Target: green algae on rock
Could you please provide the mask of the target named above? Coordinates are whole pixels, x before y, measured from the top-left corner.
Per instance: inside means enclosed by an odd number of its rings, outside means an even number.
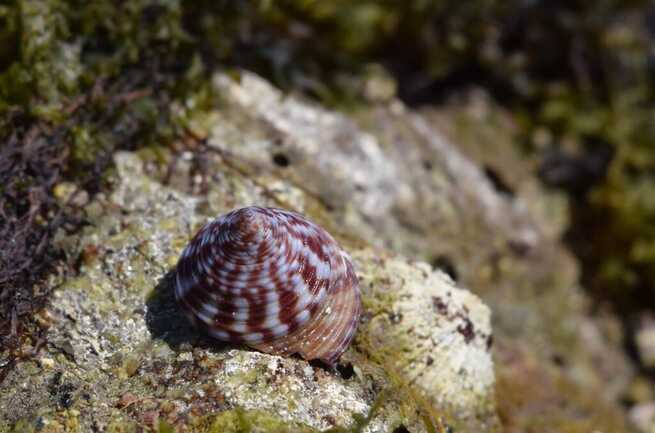
[[[49,309],[55,320],[48,337],[52,343],[40,356],[43,362],[23,362],[7,377],[6,388],[11,391],[0,396],[3,423],[68,423],[71,410],[76,412],[75,421],[83,431],[93,425],[115,427],[125,423],[169,425],[183,430],[199,419],[200,414],[233,410],[273,412],[290,429],[299,424],[318,430],[348,431],[358,425],[357,432],[388,432],[401,425],[416,433],[441,430],[438,405],[432,406],[427,416],[424,405],[408,398],[407,387],[413,387],[409,379],[392,380],[379,363],[367,358],[365,345],[346,352],[343,362],[352,363],[356,373],[342,376],[312,366],[296,358],[285,358],[218,344],[192,329],[172,300],[171,263],[195,228],[210,218],[200,198],[163,185],[145,172],[144,162],[134,153],[118,153],[115,157],[116,171],[111,195],[98,195],[88,206],[91,223],[77,242],[63,242],[83,255],[79,277],[61,282]],[[218,180],[209,187],[223,200],[210,203],[209,208],[232,207],[231,200],[270,203],[259,187],[245,178],[217,171],[219,177],[232,176],[230,183]],[[406,294],[418,289],[431,293],[430,285],[439,280],[423,280],[426,270],[398,259],[388,259],[405,270]],[[453,347],[466,344],[467,337],[448,323],[434,322]],[[465,413],[471,401],[461,397],[469,386],[461,386],[460,395],[437,392],[445,409],[450,401]],[[376,280],[391,279],[381,261],[366,272]],[[487,381],[493,380],[490,357],[484,348],[486,361],[478,365]],[[469,316],[474,328],[488,331],[488,316]],[[447,369],[438,377],[453,384],[468,379]],[[356,260],[363,266],[374,260],[376,255],[363,249]],[[390,347],[398,333],[390,333],[388,342],[382,334],[372,337]],[[451,363],[436,350],[434,367]],[[485,308],[472,296],[468,305],[474,311]],[[444,293],[444,300],[455,312],[457,300],[451,304]],[[388,306],[392,309],[405,309],[402,303]],[[219,156],[210,162],[221,167]],[[454,300],[462,295],[453,287]]]
[[[328,59],[303,59],[332,77],[335,64],[361,64],[387,39],[408,47],[419,32],[421,45],[414,51],[430,65],[428,77],[444,77],[466,64],[508,84],[517,97],[536,102],[534,137],[555,133],[554,139],[590,141],[609,139],[622,149],[609,171],[609,181],[593,194],[591,211],[578,214],[579,224],[602,234],[609,230],[596,222],[605,220],[617,235],[599,250],[612,253],[596,265],[601,271],[592,285],[615,291],[608,298],[624,301],[633,290],[651,278],[653,253],[652,217],[652,166],[649,98],[648,49],[647,14],[634,13],[646,3],[590,3],[571,11],[567,5],[553,13],[539,2],[518,7],[520,24],[536,36],[538,48],[564,45],[561,50],[534,49],[535,38],[527,38],[508,54],[499,49],[502,27],[496,19],[514,9],[508,6],[465,4],[443,13],[447,3],[416,1],[396,6],[375,1],[358,4],[290,1],[279,7],[271,2],[236,7],[225,22],[213,7],[199,22],[202,29],[196,40],[215,53],[238,51],[228,33],[263,26],[267,30],[244,33],[260,35],[266,31],[288,32],[286,41],[275,47],[303,53],[307,44]],[[569,389],[602,389],[613,406],[629,372],[623,354],[617,354],[618,336],[610,347],[596,320],[583,318],[585,298],[578,296],[576,267],[546,229],[546,237],[533,237],[534,231],[507,232],[477,217],[476,200],[500,203],[500,216],[525,217],[506,201],[522,206],[521,200],[494,200],[492,187],[471,198],[466,187],[454,188],[459,170],[449,170],[420,137],[406,119],[407,107],[385,97],[377,113],[361,113],[358,120],[370,134],[361,143],[376,153],[375,136],[387,151],[392,144],[403,144],[403,156],[412,162],[399,168],[383,157],[363,171],[367,174],[382,166],[393,174],[426,171],[430,176],[419,176],[399,189],[395,206],[384,200],[380,210],[392,217],[375,219],[375,207],[360,193],[365,208],[333,188],[314,183],[312,170],[300,174],[292,167],[309,159],[306,153],[288,144],[303,140],[277,120],[263,125],[259,145],[267,149],[267,140],[283,148],[271,156],[284,176],[277,174],[242,183],[227,176],[220,179],[242,189],[227,204],[215,190],[209,204],[201,199],[198,208],[231,207],[249,196],[249,189],[275,183],[273,190],[290,202],[308,205],[307,193],[317,195],[336,211],[326,218],[371,240],[442,267],[484,297],[495,313],[496,354],[531,365],[532,358],[542,360],[534,369],[520,370],[521,362],[503,364],[499,368],[529,371],[556,380],[560,373],[567,386],[531,396],[540,402],[551,402],[562,396],[575,408],[565,412],[552,403],[552,416],[573,417],[598,411],[593,405],[575,406],[580,397]],[[148,59],[170,57],[190,60],[183,50],[192,45],[180,22],[185,9],[177,2],[132,1],[128,7],[115,7],[111,1],[93,2],[90,8],[77,8],[81,3],[19,1],[0,8],[0,62],[5,68],[0,79],[0,110],[19,106],[51,122],[60,122],[70,113],[60,108],[97,80],[109,77],[132,80],[130,68],[149,69]],[[593,66],[600,62],[610,90],[586,80],[585,68],[558,68],[552,82],[533,76],[529,69],[540,70],[540,51],[552,53],[560,59],[578,58],[580,48],[596,47],[597,56],[581,56]],[[315,93],[327,94],[322,83],[297,72],[298,58],[290,55],[282,65],[267,65],[262,68],[284,81],[287,74],[295,76]],[[78,158],[91,161],[97,149],[87,139],[103,131],[83,125],[73,132]],[[87,267],[97,260],[117,276],[123,274],[104,259],[125,240],[118,237],[109,251],[89,242],[83,255]],[[123,114],[129,126],[133,116],[149,117],[148,124],[169,131],[181,125],[159,124],[147,100],[143,108]],[[66,337],[56,344],[60,355],[69,360],[81,355]],[[141,294],[149,279],[142,276],[122,281],[128,291]],[[384,184],[377,175],[371,184],[359,173],[352,190]],[[424,33],[436,16],[445,22],[444,31]],[[633,83],[628,92],[617,94],[610,88],[626,81]],[[104,337],[110,345],[121,341],[121,335],[110,330]],[[206,100],[184,94],[183,101],[194,107]],[[345,135],[333,134],[327,143],[348,141],[347,127]],[[467,179],[477,186],[494,184],[479,176]],[[327,29],[329,37],[321,41],[313,37],[318,28]],[[51,353],[38,366],[51,366],[59,358]],[[146,252],[153,246],[143,238],[134,248]],[[175,216],[155,224],[162,228],[175,226]],[[186,105],[176,122],[188,127]],[[386,296],[368,303],[382,309]],[[79,283],[94,292],[93,280]],[[428,216],[422,223],[414,214]],[[630,246],[617,251],[616,243]],[[149,264],[135,259],[136,267]],[[182,234],[171,242],[184,242]],[[171,255],[163,259],[170,267]],[[200,7],[210,9],[206,1]]]
[[[167,152],[116,153],[110,194],[100,194],[86,207],[91,224],[80,237],[61,237],[62,247],[81,256],[79,277],[62,282],[50,310],[58,321],[50,330],[52,345],[43,350],[43,362],[22,364],[7,379],[19,397],[13,400],[0,396],[10,422],[40,419],[60,423],[69,409],[80,411],[76,421],[86,427],[93,421],[107,425],[121,420],[148,424],[160,419],[182,430],[201,413],[218,413],[237,408],[275,413],[287,423],[301,423],[315,429],[344,428],[367,432],[388,431],[403,426],[413,433],[455,427],[462,431],[496,431],[501,428],[493,407],[499,402],[503,423],[516,429],[539,424],[529,411],[534,406],[548,409],[556,426],[567,425],[577,413],[589,414],[582,424],[601,428],[601,419],[620,427],[620,418],[611,402],[594,409],[576,390],[597,389],[603,370],[594,363],[593,353],[610,353],[594,321],[584,321],[581,297],[574,287],[575,265],[543,231],[519,198],[507,197],[425,117],[392,100],[349,117],[277,91],[263,79],[247,73],[238,81],[220,74],[213,81],[224,97],[220,107],[195,119],[194,129],[206,143],[201,152],[183,151],[167,176],[159,164],[173,159]],[[301,211],[330,229],[356,258],[365,287],[362,332],[344,358],[345,369],[338,376],[293,358],[281,358],[212,343],[190,328],[172,301],[170,272],[185,242],[200,226],[214,216],[247,204],[275,205]],[[494,308],[494,346],[491,342],[489,309],[433,267],[373,248],[362,238],[436,265],[444,264],[452,277],[473,289]],[[525,405],[513,397],[522,386],[504,379],[530,371],[548,383]],[[495,366],[503,380],[498,402],[494,395],[491,351],[503,361]],[[562,412],[552,405],[562,398],[574,409]],[[37,397],[52,388],[53,396],[48,402]],[[532,370],[524,368],[530,359],[539,359]],[[29,379],[42,367],[42,378]],[[55,378],[62,369],[75,372]],[[330,405],[315,400],[316,392]],[[598,343],[592,353],[588,341]],[[93,420],[87,409],[94,404]]]
[[[466,106],[442,110],[437,117],[430,109],[417,114],[396,99],[344,114],[327,110],[303,98],[285,95],[260,78],[246,71],[238,81],[221,74],[213,80],[224,96],[224,122],[212,128],[208,143],[256,166],[260,173],[277,173],[325,202],[345,233],[355,233],[372,243],[430,263],[445,270],[484,299],[493,310],[495,353],[501,360],[536,356],[543,361],[536,368],[550,382],[562,385],[562,394],[556,385],[535,396],[549,411],[555,399],[562,398],[582,411],[596,413],[582,396],[583,390],[595,389],[607,397],[601,416],[588,417],[592,426],[606,415],[620,425],[619,393],[632,373],[618,337],[612,337],[615,324],[611,317],[587,317],[585,294],[578,287],[578,266],[560,241],[561,226],[551,225],[544,211],[551,201],[536,185],[536,178],[524,169],[506,178],[516,194],[508,194],[492,176],[512,169],[497,162],[520,161],[508,130],[495,131],[490,119],[508,116],[500,107],[487,103],[486,109],[500,113],[467,117],[467,128],[496,138],[498,158],[473,162],[465,153],[473,134],[459,135],[452,130]],[[528,406],[516,405],[516,413],[504,406],[503,415],[517,421],[516,428],[529,423]],[[521,362],[503,362],[496,365],[504,378],[523,373]],[[280,153],[288,156],[290,164],[282,170],[272,156]],[[237,122],[243,132],[239,137],[226,138]],[[561,424],[571,421],[569,413],[552,409],[552,413],[562,417]],[[503,404],[517,404],[518,400],[499,398]],[[473,98],[469,101],[479,110],[480,101]],[[508,393],[512,382],[502,388]],[[504,129],[502,121],[494,127]]]

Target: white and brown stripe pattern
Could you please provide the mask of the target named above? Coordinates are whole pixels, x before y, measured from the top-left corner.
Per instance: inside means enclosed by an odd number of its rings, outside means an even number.
[[[212,336],[223,341],[247,344],[262,351],[277,354],[299,354],[305,359],[320,359],[333,365],[350,343],[355,333],[361,309],[358,281],[348,255],[325,230],[296,213],[277,209],[252,206],[235,210],[209,223],[200,230],[183,252],[177,267],[176,298],[194,324],[204,329]]]

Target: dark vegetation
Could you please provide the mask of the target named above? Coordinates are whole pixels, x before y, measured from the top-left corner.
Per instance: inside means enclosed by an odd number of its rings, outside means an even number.
[[[69,214],[65,213],[63,207],[58,205],[51,192],[60,178],[66,162],[65,148],[56,135],[49,139],[45,139],[39,125],[24,126],[18,118],[12,119],[15,129],[0,149],[0,189],[3,195],[0,211],[2,222],[0,229],[0,288],[0,301],[3,307],[0,325],[0,344],[19,354],[20,338],[28,321],[43,304],[49,294],[33,287],[36,277],[41,277],[54,270],[55,264],[62,258],[60,253],[51,247],[52,238],[56,230],[71,222]],[[40,330],[32,329],[31,335],[42,342]]]
[[[74,258],[64,258],[52,242],[58,230],[73,231],[84,225],[84,216],[72,195],[68,201],[55,198],[55,186],[69,180],[90,195],[101,190],[114,150],[174,145],[188,135],[186,119],[191,111],[207,109],[218,101],[207,80],[217,68],[245,67],[256,71],[285,88],[301,91],[328,104],[352,104],[362,100],[361,82],[380,65],[398,82],[398,95],[411,105],[439,102],[468,85],[482,86],[519,121],[521,150],[545,155],[540,173],[545,183],[568,191],[574,199],[569,241],[584,264],[584,284],[601,303],[609,303],[626,316],[655,306],[655,128],[653,99],[655,8],[646,0],[564,1],[411,0],[257,1],[112,1],[12,0],[0,6],[0,347],[16,356],[26,356],[40,342],[40,326],[33,316],[47,299],[42,282],[52,271],[65,272]],[[275,162],[284,167],[289,162],[283,154]]]

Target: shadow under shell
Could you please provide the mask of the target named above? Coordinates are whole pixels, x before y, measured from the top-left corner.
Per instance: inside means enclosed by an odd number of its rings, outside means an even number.
[[[180,345],[187,343],[193,346],[198,346],[220,350],[236,346],[215,340],[193,327],[176,301],[174,293],[176,268],[172,268],[159,281],[146,300],[146,313],[145,317],[146,325],[153,339],[160,339],[166,342],[172,349],[177,350]]]
[[[228,343],[212,338],[201,328],[194,327],[190,322],[176,300],[174,296],[176,268],[172,268],[164,275],[149,295],[146,304],[147,309],[145,317],[146,325],[153,339],[160,339],[166,342],[172,349],[177,351],[183,343],[195,347],[199,347],[218,352],[223,351],[237,347],[244,350],[255,350],[245,345]],[[339,368],[348,368],[340,363],[333,365],[316,359],[309,362],[313,367],[332,372],[338,371],[346,379],[350,378],[344,376]],[[299,354],[292,354],[292,358],[303,359]]]

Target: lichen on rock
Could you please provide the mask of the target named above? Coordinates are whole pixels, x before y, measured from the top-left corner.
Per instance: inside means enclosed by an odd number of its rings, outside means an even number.
[[[271,197],[256,183],[226,168],[217,154],[210,162],[218,173],[205,198],[163,184],[148,170],[149,162],[133,152],[116,153],[112,193],[100,194],[86,206],[90,224],[78,239],[62,238],[62,246],[81,255],[79,276],[60,282],[48,311],[55,321],[48,334],[50,343],[34,362],[21,363],[4,382],[10,392],[0,395],[3,424],[24,425],[76,423],[82,431],[94,428],[117,428],[121,423],[176,427],[179,432],[202,424],[209,432],[257,413],[252,422],[260,422],[266,414],[276,414],[270,425],[304,426],[307,431],[321,431],[332,428],[365,432],[388,432],[401,425],[413,432],[440,431],[446,424],[477,414],[479,401],[492,402],[493,369],[485,341],[490,332],[488,311],[475,296],[454,287],[449,279],[425,266],[390,256],[381,261],[370,247],[353,251],[362,278],[367,319],[361,325],[357,342],[343,357],[341,370],[330,371],[297,358],[284,358],[224,344],[195,332],[175,303],[172,294],[172,277],[177,256],[190,236],[208,219],[233,207],[250,204],[277,205],[293,187],[277,188]],[[420,302],[443,296],[444,311],[427,304],[429,316],[414,310]],[[313,201],[297,191],[290,200],[302,207]],[[406,315],[402,320],[391,319],[386,310]],[[180,165],[178,175],[184,178],[187,167]],[[212,423],[203,417],[218,414]],[[393,352],[394,345],[408,349]]]
[[[489,309],[476,296],[465,290],[456,287],[448,276],[424,263],[411,263],[396,257],[383,257],[366,250],[353,253],[360,272],[365,309],[368,315],[361,326],[356,346],[371,358],[397,371],[439,409],[456,415],[456,419],[487,419],[491,426],[494,419],[494,401],[493,397],[494,377],[490,348],[492,338]]]
[[[331,217],[343,232],[356,234],[371,244],[402,253],[405,257],[430,263],[479,295],[494,312],[494,352],[502,396],[498,398],[500,415],[517,432],[537,424],[532,409],[535,404],[548,413],[553,427],[582,424],[588,429],[600,429],[612,424],[619,431],[625,427],[617,395],[630,379],[631,368],[624,352],[615,320],[608,316],[589,316],[588,301],[579,285],[579,267],[561,241],[561,223],[553,223],[552,213],[565,212],[560,202],[542,189],[517,151],[507,112],[479,94],[437,112],[430,108],[414,111],[397,99],[383,101],[346,113],[335,113],[294,95],[284,94],[256,75],[245,72],[238,80],[223,74],[214,80],[225,100],[224,122],[216,124],[207,137],[209,143],[256,167],[260,173],[274,173],[302,187],[331,209]],[[224,139],[237,123],[242,129],[238,139]],[[555,402],[563,399],[576,410],[562,411]],[[283,167],[276,163],[278,153],[288,156],[289,164]],[[584,396],[590,393],[604,396],[595,404]],[[581,422],[573,415],[576,411],[590,414]],[[540,385],[533,389],[529,384],[538,377]],[[538,390],[527,399],[523,397],[530,389]],[[494,137],[493,145],[484,141],[486,137]],[[480,115],[482,102],[488,114]],[[487,146],[486,152],[475,150]],[[249,146],[256,141],[258,149]]]

